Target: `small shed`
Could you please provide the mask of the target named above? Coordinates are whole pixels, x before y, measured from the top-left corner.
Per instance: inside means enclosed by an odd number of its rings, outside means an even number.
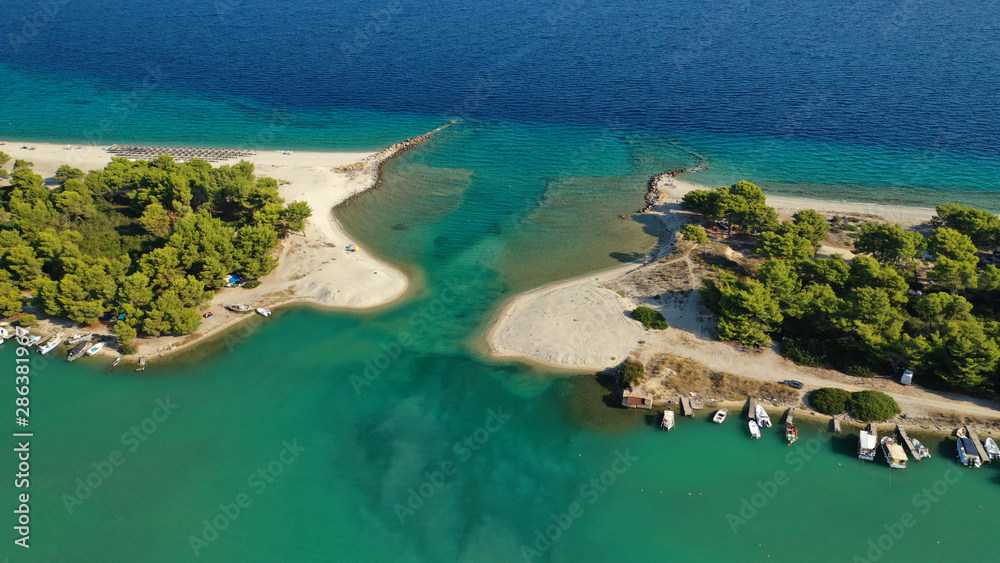
[[[635,408],[652,409],[653,405],[652,397],[639,394],[633,394],[629,391],[623,391],[622,406],[626,408]]]

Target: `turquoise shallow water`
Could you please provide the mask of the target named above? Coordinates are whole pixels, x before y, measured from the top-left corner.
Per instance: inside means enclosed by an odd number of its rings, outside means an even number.
[[[259,319],[176,362],[152,366],[145,373],[103,371],[103,362],[33,361],[32,553],[30,561],[598,561],[655,554],[679,561],[752,561],[939,560],[967,548],[971,533],[986,539],[1000,530],[990,511],[1000,483],[995,467],[968,472],[954,461],[952,440],[928,441],[936,457],[901,472],[855,459],[856,437],[836,437],[804,424],[800,442],[788,448],[777,429],[752,442],[736,417],[719,427],[703,418],[684,420],[669,434],[656,430],[656,416],[609,407],[593,376],[556,374],[479,357],[480,332],[501,300],[530,287],[609,266],[645,253],[656,240],[643,224],[617,218],[638,206],[650,174],[692,161],[658,135],[468,121],[385,166],[384,183],[336,212],[342,223],[366,245],[414,272],[419,282],[405,302],[368,313],[328,313],[305,308],[282,310],[266,321]],[[990,561],[1000,554],[988,540],[966,559]],[[0,364],[14,367],[13,345],[0,347]],[[0,522],[10,530],[13,514],[6,510]],[[0,398],[9,405],[14,395],[8,386]]]
[[[640,207],[645,183],[654,173],[695,164],[689,150],[707,157],[710,169],[689,178],[711,186],[750,178],[775,193],[931,206],[946,200],[968,202],[996,211],[1000,161],[986,148],[961,152],[961,144],[848,143],[777,131],[757,135],[638,126],[635,119],[589,126],[475,115],[385,166],[382,185],[336,212],[361,243],[412,272],[417,282],[404,302],[366,313],[320,312],[304,308],[279,311],[172,363],[154,364],[142,375],[127,370],[105,373],[100,362],[32,361],[32,551],[4,553],[25,561],[588,561],[659,556],[681,561],[750,561],[941,560],[960,552],[966,560],[996,561],[1000,554],[988,539],[999,530],[991,511],[1000,482],[995,468],[960,472],[950,439],[934,444],[935,458],[901,472],[856,460],[854,436],[830,439],[819,429],[803,427],[801,441],[789,449],[777,430],[752,443],[735,418],[720,427],[701,419],[683,420],[670,435],[657,431],[655,417],[609,407],[592,375],[569,376],[482,358],[481,333],[501,301],[525,289],[636,259],[655,245],[657,233],[639,219],[618,217]],[[79,74],[28,73],[0,66],[0,90],[10,111],[0,123],[0,138],[64,142],[134,142],[324,150],[371,150],[428,130],[451,118],[450,112],[403,112],[387,102],[379,111],[265,102],[224,92],[194,93],[171,80],[132,78],[126,85],[98,82]],[[0,369],[14,370],[14,347],[8,342],[0,351]],[[13,527],[12,505],[0,518],[4,530]],[[3,507],[13,502],[13,487],[1,487]],[[0,402],[13,404],[13,389],[4,387]]]

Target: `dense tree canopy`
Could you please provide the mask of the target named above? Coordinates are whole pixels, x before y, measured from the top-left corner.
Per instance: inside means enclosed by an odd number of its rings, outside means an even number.
[[[294,202],[286,206],[273,179],[256,177],[251,162],[216,168],[201,160],[179,163],[166,155],[149,162],[116,158],[103,169],[85,173],[69,166],[61,166],[53,178],[61,185],[51,190],[27,161],[15,161],[8,185],[0,188],[0,310],[6,317],[19,313],[28,299],[36,309],[83,324],[92,324],[114,312],[119,319],[114,328],[124,345],[140,334],[184,334],[195,330],[201,317],[198,310],[222,284],[224,275],[236,272],[253,279],[270,272],[277,263],[273,255],[279,238],[291,230],[301,230],[311,211],[306,203]]]
[[[782,335],[782,354],[808,365],[828,364],[851,374],[887,375],[905,366],[920,372],[923,384],[991,396],[996,390],[1000,354],[1000,269],[979,259],[983,248],[1000,243],[997,236],[1000,219],[984,211],[951,204],[938,207],[933,232],[928,238],[897,225],[869,222],[862,226],[855,242],[856,256],[849,262],[839,256],[816,258],[813,250],[828,230],[822,216],[810,210],[797,213],[793,220],[769,227],[757,235],[755,252],[765,259],[750,276],[741,277],[730,271],[720,271],[715,279],[703,279],[702,294],[707,305],[718,314],[718,338],[757,346]],[[710,217],[725,215],[723,202],[735,191],[735,187],[690,192],[683,202],[686,209],[707,210]],[[742,187],[740,197],[749,204],[762,205],[753,191]]]

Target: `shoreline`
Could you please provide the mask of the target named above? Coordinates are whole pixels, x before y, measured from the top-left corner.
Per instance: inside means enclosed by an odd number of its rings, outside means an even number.
[[[695,294],[699,280],[689,251],[668,255],[675,247],[683,249],[685,243],[675,244],[669,233],[649,256],[634,263],[546,285],[515,296],[500,305],[483,332],[487,354],[493,361],[517,361],[538,367],[578,373],[597,372],[613,368],[631,356],[645,363],[667,354],[688,358],[712,370],[732,373],[755,380],[777,382],[787,379],[802,380],[806,385],[799,398],[812,389],[830,386],[851,390],[876,389],[893,395],[909,418],[924,421],[927,432],[944,432],[935,421],[946,421],[946,412],[987,419],[1000,419],[995,403],[949,393],[931,391],[917,386],[904,387],[884,378],[869,379],[855,378],[830,369],[801,367],[779,355],[774,345],[756,354],[745,352],[715,339],[710,315]],[[935,213],[935,209],[778,196],[767,196],[767,201],[783,218],[801,209],[814,209],[823,214],[885,220],[913,229],[927,223]],[[680,199],[691,190],[708,188],[661,173],[652,179],[661,195],[647,213],[659,215],[666,230],[676,232],[694,215],[681,209]],[[675,268],[688,288],[661,294],[666,299],[651,301],[636,296],[632,290],[669,268]],[[638,305],[652,306],[663,313],[671,328],[649,332],[628,315]],[[836,246],[823,246],[818,254],[840,253],[851,258],[850,250]],[[737,254],[725,246],[726,255]]]
[[[256,307],[273,309],[295,304],[304,304],[330,310],[372,310],[392,304],[405,297],[412,290],[410,277],[398,267],[382,260],[358,245],[340,224],[333,211],[336,207],[366,191],[378,187],[382,165],[400,154],[429,140],[433,134],[455,122],[449,122],[425,134],[399,142],[376,152],[324,152],[258,151],[255,155],[212,162],[213,167],[235,164],[242,160],[253,162],[256,175],[274,177],[279,183],[279,193],[287,201],[306,201],[314,211],[302,232],[290,233],[277,248],[278,264],[275,270],[260,279],[261,284],[253,289],[222,287],[200,312],[211,312],[213,317],[203,318],[195,333],[178,336],[138,337],[133,342],[137,353],[125,357],[126,363],[136,362],[140,357],[163,359],[182,351],[208,343],[231,332],[242,321],[260,316],[255,313],[233,313],[223,308],[227,304],[241,302]],[[114,156],[100,147],[8,141],[0,149],[13,157],[33,162],[35,171],[49,182],[59,165],[68,164],[85,172],[106,166]],[[104,336],[114,336],[106,325],[82,327],[68,320],[40,315],[32,332],[45,334],[61,330]],[[119,357],[118,351],[107,345],[97,356]],[[345,249],[352,244],[358,248],[353,253]]]

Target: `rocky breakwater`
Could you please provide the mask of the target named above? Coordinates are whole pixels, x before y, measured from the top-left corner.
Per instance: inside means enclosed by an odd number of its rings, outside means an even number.
[[[349,197],[353,197],[366,190],[377,187],[380,177],[381,168],[384,163],[404,152],[420,145],[430,140],[434,134],[459,121],[453,120],[424,134],[396,143],[384,149],[357,162],[333,168],[334,172],[349,174],[351,179],[366,177]]]
[[[658,204],[662,195],[663,191],[672,187],[674,178],[681,173],[697,172],[708,168],[704,163],[699,163],[696,167],[690,168],[682,168],[654,175],[648,182],[644,200],[645,206],[636,213],[644,213],[648,211]]]

